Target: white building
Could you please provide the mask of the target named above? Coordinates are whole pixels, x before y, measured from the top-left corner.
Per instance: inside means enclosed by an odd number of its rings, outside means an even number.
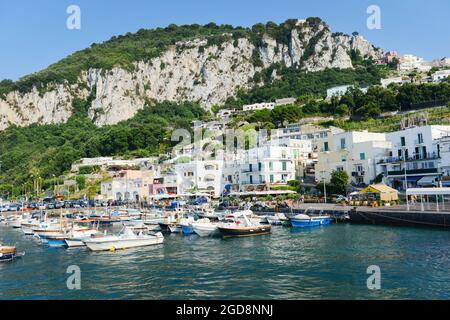
[[[385,88],[389,86],[389,85],[394,83],[395,84],[403,84],[404,82],[403,77],[392,77],[394,78],[381,79],[381,85]]]
[[[441,163],[440,158],[440,149],[439,142],[441,138],[450,135],[450,126],[433,126],[412,127],[399,131],[388,133],[386,135],[387,140],[391,142],[392,146],[387,157],[380,157],[377,162],[377,172],[383,174],[386,183],[397,189],[404,189],[405,183],[405,174],[408,187],[429,186],[433,184],[439,177],[440,173],[438,168]]]
[[[103,182],[101,184],[101,193],[104,199],[109,200],[126,200],[136,202],[149,199],[150,192],[149,194],[150,187],[153,182],[154,171],[126,170],[124,170],[119,172],[113,177],[111,181]]]
[[[331,88],[327,90],[327,99],[331,99],[333,97],[340,97],[344,95],[348,92],[349,88],[350,89],[355,87],[352,85],[346,85],[342,86],[339,86]]]
[[[331,145],[328,150],[320,152],[318,156],[318,162],[315,169],[315,175],[316,181],[321,181],[330,182],[332,171],[346,171],[351,179],[351,183],[358,185],[367,185],[373,182],[376,177],[376,159],[387,154],[391,147],[391,143],[386,140],[386,134],[382,133],[371,133],[365,131],[361,132],[345,132],[334,135],[331,139]]]
[[[291,105],[296,103],[297,99],[295,98],[283,98],[281,99],[276,99],[275,102],[275,106],[287,105]]]
[[[188,193],[199,192],[208,193],[215,197],[219,197],[222,192],[222,183],[223,161],[215,160],[208,161],[194,161],[187,163],[178,164],[174,166],[174,171],[177,176],[177,181],[179,188],[178,193]]]
[[[261,103],[257,103],[249,105],[244,105],[243,107],[243,111],[252,111],[268,109],[271,110],[275,107],[275,103],[271,102],[265,102]]]
[[[442,70],[438,71],[433,74],[432,75],[432,81],[435,82],[440,82],[444,80],[450,76],[450,69],[446,70]]]
[[[402,71],[407,72],[411,71],[416,70],[423,72],[427,72],[431,70],[431,65],[428,65],[426,61],[422,58],[420,58],[414,55],[408,54],[404,55],[400,58],[399,70]]]

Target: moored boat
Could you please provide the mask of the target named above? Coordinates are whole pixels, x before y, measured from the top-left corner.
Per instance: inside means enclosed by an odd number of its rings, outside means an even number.
[[[196,222],[192,223],[193,231],[201,237],[206,237],[210,236],[219,235],[220,233],[218,227],[218,223],[212,223],[209,218],[206,218],[198,220]]]
[[[137,235],[129,228],[125,227],[122,233],[118,235],[114,235],[95,238],[94,237],[84,240],[85,245],[92,251],[112,251],[120,249],[124,249],[147,246],[159,244],[163,243],[164,239],[163,235],[161,233],[157,233],[153,235],[144,235],[141,233]]]
[[[25,254],[23,253],[18,253],[16,247],[12,246],[5,246],[0,243],[0,262],[4,262],[11,261],[16,258],[21,257]]]
[[[220,232],[224,238],[233,237],[237,237],[252,236],[270,234],[271,232],[271,225],[265,225],[259,224],[254,221],[250,220],[250,218],[254,213],[250,210],[246,210],[234,213],[235,221],[233,222],[224,222],[219,224],[218,228]]]
[[[316,226],[327,225],[331,223],[331,217],[327,215],[315,215],[317,216],[311,215],[312,216],[305,214],[299,214],[291,218],[291,221],[292,227],[297,228],[303,228],[312,227]]]
[[[285,222],[289,220],[283,213],[275,213],[275,215],[273,216],[266,216],[267,222],[272,225],[281,225]]]

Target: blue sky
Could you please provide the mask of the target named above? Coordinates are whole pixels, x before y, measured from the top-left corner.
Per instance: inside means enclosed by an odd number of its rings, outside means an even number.
[[[15,80],[25,75],[42,69],[75,51],[85,48],[96,42],[102,42],[115,35],[136,31],[141,28],[149,28],[165,26],[171,23],[182,24],[214,22],[245,26],[250,26],[258,22],[274,21],[278,23],[290,18],[320,17],[328,23],[334,31],[349,33],[357,31],[377,46],[402,53],[412,53],[428,59],[450,56],[449,26],[450,1],[446,0],[273,0],[228,0],[224,1],[204,0],[166,0],[162,1],[142,0],[13,0],[0,0],[0,79],[8,78]],[[382,30],[369,30],[366,25],[368,5],[377,4],[381,9]],[[81,30],[70,30],[66,29],[67,7],[73,3],[81,8]]]

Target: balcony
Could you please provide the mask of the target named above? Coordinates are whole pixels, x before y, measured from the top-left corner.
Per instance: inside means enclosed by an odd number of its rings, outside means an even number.
[[[361,177],[365,176],[365,172],[363,171],[355,171],[353,172],[352,173],[352,177]]]
[[[406,170],[406,175],[412,175],[431,174],[438,174],[438,169],[436,168],[430,168],[428,169],[422,169]],[[399,170],[395,171],[388,171],[387,174],[389,176],[401,176],[405,175],[405,171],[403,170]]]
[[[434,153],[427,153],[425,156],[421,154],[413,154],[413,156],[409,157],[407,157],[406,162],[422,161],[427,160],[436,160],[440,159],[440,156],[436,153],[432,152]],[[403,163],[404,161],[403,157],[387,157],[380,159],[377,164],[390,163]]]

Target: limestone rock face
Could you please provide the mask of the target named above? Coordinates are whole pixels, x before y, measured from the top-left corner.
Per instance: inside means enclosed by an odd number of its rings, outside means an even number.
[[[325,23],[313,26],[300,19],[292,29],[288,38],[281,42],[267,35],[263,36],[258,47],[248,38],[241,38],[236,41],[226,41],[219,45],[207,46],[206,39],[196,39],[178,42],[158,57],[148,62],[138,61],[134,63],[134,70],[130,71],[117,67],[110,70],[92,69],[86,70],[81,73],[77,84],[48,84],[44,94],[35,89],[27,93],[11,92],[0,98],[0,131],[12,124],[24,126],[34,123],[63,123],[72,115],[72,101],[76,98],[85,99],[89,96],[93,96],[92,105],[88,112],[89,117],[99,126],[116,123],[131,118],[150,101],[198,101],[206,110],[215,104],[223,104],[228,97],[235,96],[239,89],[249,89],[256,85],[253,80],[255,73],[276,63],[289,67],[300,68],[309,72],[320,71],[329,68],[353,68],[350,52],[356,50],[365,58],[380,58],[383,54],[382,50],[374,48],[369,42],[359,35],[350,36],[333,34]],[[261,60],[261,64],[255,63],[255,59]],[[274,79],[280,77],[275,74]]]

